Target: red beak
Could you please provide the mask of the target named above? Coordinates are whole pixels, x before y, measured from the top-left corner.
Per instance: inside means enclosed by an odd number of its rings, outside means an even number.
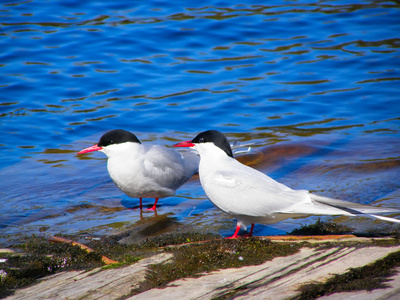
[[[183,142],[178,143],[172,146],[176,147],[193,147],[196,145],[194,144],[190,141],[185,141]]]
[[[94,145],[90,147],[84,149],[78,152],[77,155],[90,152],[98,151],[103,149],[104,148],[100,147],[96,144],[97,145]]]

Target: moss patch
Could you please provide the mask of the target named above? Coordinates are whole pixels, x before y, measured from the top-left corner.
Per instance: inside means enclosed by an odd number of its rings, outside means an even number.
[[[57,244],[51,243],[44,239],[37,237],[33,237],[27,242],[22,244],[11,246],[17,252],[13,253],[1,253],[0,256],[4,261],[0,264],[1,275],[0,276],[0,298],[11,294],[14,289],[20,288],[33,283],[39,278],[61,271],[68,270],[83,270],[95,268],[103,265],[100,254],[93,252],[89,253],[78,246],[74,246],[69,244]]]
[[[166,234],[160,235],[156,237],[149,238],[138,244],[142,247],[162,247],[174,245],[180,245],[190,243],[202,242],[206,242],[212,240],[220,240],[222,236],[214,234],[192,233],[176,233],[172,234]]]
[[[300,288],[301,294],[293,299],[299,300],[314,299],[322,296],[340,292],[345,292],[361,290],[365,290],[370,291],[376,289],[387,287],[388,278],[396,274],[397,274],[395,268],[400,266],[400,251],[389,254],[389,255],[384,258],[379,260],[372,264],[358,268],[352,268],[344,274],[334,276],[325,282],[325,283],[305,285]]]
[[[142,283],[139,288],[132,291],[133,295],[143,292],[152,288],[165,286],[170,282],[181,278],[201,276],[203,273],[226,268],[236,268],[244,266],[261,264],[276,257],[290,255],[298,251],[302,246],[298,244],[287,244],[273,243],[267,240],[262,240],[257,238],[233,239],[217,239],[197,244],[195,243],[178,247],[165,247],[163,250],[174,253],[174,257],[172,261],[166,264],[155,265],[151,266],[146,278],[146,282]]]
[[[318,219],[316,223],[308,225],[303,225],[299,228],[295,229],[289,233],[287,234],[292,235],[332,235],[349,234],[353,232],[353,229],[344,225],[336,224],[332,222],[324,222],[319,219]]]

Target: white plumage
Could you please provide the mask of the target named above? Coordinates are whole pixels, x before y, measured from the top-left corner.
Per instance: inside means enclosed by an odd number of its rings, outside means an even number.
[[[232,237],[237,238],[241,225],[252,224],[249,236],[251,235],[255,223],[270,224],[298,215],[345,215],[349,216],[366,215],[387,221],[400,223],[398,219],[376,216],[375,213],[394,212],[398,211],[388,208],[382,208],[329,198],[310,193],[306,190],[294,190],[278,182],[259,171],[242,164],[234,159],[226,137],[220,132],[211,130],[198,134],[192,141],[180,143],[175,146],[192,147],[198,151],[200,158],[199,173],[201,184],[207,196],[214,205],[223,211],[235,217],[238,221],[236,232]]]
[[[179,152],[173,149],[157,145],[143,145],[134,134],[124,130],[118,129],[107,132],[100,138],[99,143],[91,147],[81,150],[78,154],[96,151],[100,151],[106,154],[108,158],[107,163],[107,168],[110,176],[118,188],[130,197],[140,198],[140,208],[142,208],[142,198],[155,198],[155,203],[151,209],[155,210],[158,199],[174,195],[176,190],[194,175],[198,170],[199,158],[197,154],[190,151]]]

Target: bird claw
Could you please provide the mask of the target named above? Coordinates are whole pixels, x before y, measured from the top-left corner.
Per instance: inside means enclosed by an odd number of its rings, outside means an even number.
[[[235,235],[237,236],[233,235],[229,237],[225,237],[224,239],[236,239],[240,236]]]
[[[251,228],[249,233],[247,234],[245,234],[241,236],[239,236],[239,232],[241,227],[239,224],[236,227],[236,229],[234,233],[231,237],[227,237],[224,239],[235,239],[241,237],[252,237],[254,228],[254,224],[251,224]]]
[[[250,233],[242,235],[242,237],[252,237],[253,236],[252,233]]]
[[[232,239],[243,238],[252,237],[252,234],[250,233],[242,235],[235,235],[235,234],[229,237],[225,237],[225,239]]]

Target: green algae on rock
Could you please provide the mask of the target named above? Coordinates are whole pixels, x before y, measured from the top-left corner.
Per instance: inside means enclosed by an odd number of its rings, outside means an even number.
[[[387,283],[390,277],[398,273],[395,268],[400,267],[400,251],[397,251],[371,264],[357,268],[351,268],[348,272],[339,275],[335,275],[324,283],[303,285],[300,289],[301,293],[293,299],[300,300],[304,300],[315,299],[322,296],[336,293],[363,290],[371,291],[375,289],[379,289],[388,287]]]
[[[324,222],[319,219],[313,224],[307,225],[303,225],[299,228],[297,228],[288,233],[290,235],[326,235],[335,234],[333,235],[348,234],[353,233],[353,229],[344,225],[337,224],[332,222]]]
[[[30,237],[25,243],[17,245],[11,246],[17,253],[10,253],[0,254],[4,261],[1,265],[1,269],[3,274],[0,281],[0,297],[10,295],[14,289],[20,288],[33,283],[39,278],[61,271],[74,270],[86,270],[95,268],[103,265],[102,256],[96,252],[88,252],[82,249],[78,246],[74,246],[70,244],[56,244],[48,242],[46,239],[38,237]]]
[[[243,239],[224,239],[210,240],[203,243],[193,243],[179,247],[164,247],[165,251],[174,253],[174,258],[169,262],[164,264],[151,266],[146,278],[139,288],[132,291],[132,295],[137,294],[156,287],[161,287],[177,279],[188,277],[196,277],[200,276],[204,273],[220,269],[231,268],[237,268],[250,265],[257,265],[279,256],[287,256],[296,252],[301,248],[301,244],[279,243],[274,243],[270,241],[256,238],[247,238]]]

